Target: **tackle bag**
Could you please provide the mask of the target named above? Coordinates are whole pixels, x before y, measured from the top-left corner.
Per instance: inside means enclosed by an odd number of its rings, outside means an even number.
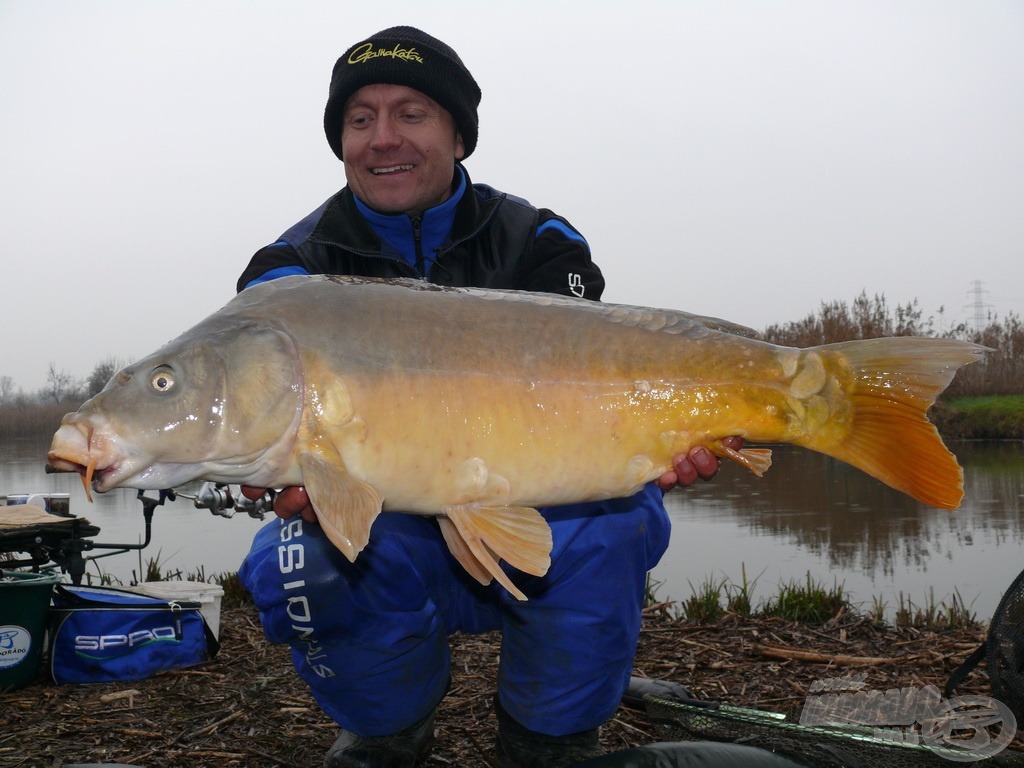
[[[200,602],[164,600],[114,588],[86,587],[57,584],[54,589],[53,604],[50,610],[49,643],[51,676],[56,684],[113,682],[143,679],[164,671],[190,666],[214,657],[219,649],[219,644],[200,612]]]

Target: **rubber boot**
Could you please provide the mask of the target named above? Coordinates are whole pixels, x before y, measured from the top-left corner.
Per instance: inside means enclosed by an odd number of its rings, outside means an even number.
[[[434,722],[435,712],[431,711],[425,718],[396,734],[376,737],[362,737],[343,728],[324,759],[324,768],[412,768],[428,756],[434,741]]]
[[[495,696],[494,701],[498,722],[497,755],[500,768],[560,768],[574,765],[584,760],[604,755],[600,747],[597,728],[563,736],[552,736],[532,731],[521,725],[508,714]]]

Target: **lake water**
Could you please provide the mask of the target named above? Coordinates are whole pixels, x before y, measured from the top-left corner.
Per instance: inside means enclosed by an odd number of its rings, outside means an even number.
[[[144,571],[147,561],[154,559],[162,565],[161,571],[204,572],[209,575],[238,569],[257,530],[264,524],[243,513],[228,519],[214,515],[208,510],[196,509],[192,501],[181,497],[156,508],[153,518],[151,543],[144,550],[100,558],[87,566],[87,573],[98,576],[101,570],[126,584],[138,573]],[[143,508],[135,490],[119,489],[103,494],[93,494],[93,504],[87,501],[79,476],[75,474],[45,474],[46,455],[50,440],[46,439],[16,439],[0,445],[0,495],[12,495],[16,493],[66,493],[70,495],[70,511],[100,528],[100,533],[91,540],[98,543],[139,543],[145,538]]]
[[[965,470],[965,499],[960,509],[951,512],[927,508],[841,463],[804,450],[775,446],[773,468],[761,479],[728,462],[714,481],[670,493],[666,501],[674,524],[671,548],[653,573],[661,598],[683,600],[703,581],[727,579],[738,584],[745,569],[748,581],[755,579],[754,601],[773,595],[779,584],[805,580],[807,574],[827,585],[841,584],[857,602],[869,607],[877,597],[894,609],[902,595],[918,606],[951,600],[955,594],[980,618],[989,618],[1005,589],[1024,565],[1024,441],[950,443]],[[191,501],[179,498],[155,510],[152,543],[141,554],[141,563],[155,557],[164,569],[213,573],[237,570],[260,523],[241,513],[228,520],[195,508]],[[95,542],[139,542],[143,535],[142,507],[133,490],[118,490],[96,496],[89,505],[77,476],[44,474],[47,439],[20,439],[0,445],[0,495],[27,492],[69,493],[72,511],[102,528]],[[140,568],[139,553],[102,558],[89,566],[90,574],[101,570],[127,583]]]
[[[716,480],[671,493],[666,500],[673,522],[672,546],[652,575],[664,583],[657,595],[682,601],[701,583],[726,579],[739,585],[744,569],[748,580],[756,579],[754,602],[775,594],[780,583],[804,582],[807,574],[828,586],[841,584],[856,602],[869,609],[876,598],[886,602],[890,617],[902,596],[918,606],[960,599],[980,618],[990,618],[1005,588],[1024,567],[1024,441],[967,441],[949,443],[964,469],[965,500],[956,511],[937,510],[922,505],[842,463],[808,451],[785,446],[773,447],[774,466],[760,479],[736,466],[724,466]]]

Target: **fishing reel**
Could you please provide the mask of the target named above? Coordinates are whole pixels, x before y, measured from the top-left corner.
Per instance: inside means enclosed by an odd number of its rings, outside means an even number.
[[[227,484],[210,482],[204,482],[194,496],[185,496],[192,499],[196,509],[208,509],[215,515],[230,518],[237,512],[244,512],[253,518],[263,520],[267,511],[273,508],[274,491],[269,490],[256,500],[251,500],[240,493],[234,495]]]

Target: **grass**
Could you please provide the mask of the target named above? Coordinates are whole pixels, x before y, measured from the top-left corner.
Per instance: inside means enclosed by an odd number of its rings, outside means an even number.
[[[743,616],[753,616],[753,591],[759,576],[752,581],[748,580],[745,568],[745,564],[741,564],[741,584],[725,583],[725,603],[726,611]]]
[[[804,584],[794,580],[780,585],[777,595],[766,600],[761,608],[760,614],[765,617],[774,617],[799,623],[821,624],[846,611],[851,607],[848,596],[843,586],[835,581],[831,587],[826,587],[823,582],[814,580],[808,571]]]
[[[986,395],[957,397],[942,401],[937,407],[934,420],[944,437],[964,439],[1024,439],[1024,394],[1008,395]]]
[[[823,624],[843,614],[862,614],[877,624],[890,623],[898,627],[937,630],[977,629],[983,624],[964,602],[959,593],[955,593],[950,601],[937,601],[932,590],[919,606],[901,592],[898,605],[891,620],[887,620],[888,604],[878,596],[865,611],[853,604],[843,584],[834,581],[831,586],[807,574],[804,579],[779,584],[774,594],[755,602],[753,593],[758,578],[749,581],[744,566],[740,583],[735,583],[726,577],[716,578],[709,576],[695,584],[690,582],[691,595],[680,603],[676,618],[713,623],[730,614],[742,617],[777,618],[796,623],[815,625]],[[654,596],[661,583],[648,581],[648,604],[666,605]]]
[[[695,587],[690,583],[692,595],[682,603],[683,614],[686,618],[707,622],[715,622],[722,618],[726,612],[723,606],[723,595],[727,582],[724,578],[719,581],[714,581],[710,576]]]
[[[753,592],[757,579],[748,580],[744,564],[741,568],[741,582],[737,584],[724,577],[716,580],[709,576],[696,586],[690,581],[691,596],[680,605],[675,617],[711,622],[717,621],[729,613],[747,617],[756,615],[753,604]],[[658,603],[655,593],[662,583],[653,581],[649,576],[645,604],[650,605]]]
[[[681,603],[682,617],[699,621],[717,621],[729,613],[744,617],[775,617],[790,621],[815,624],[822,623],[851,608],[848,595],[839,583],[829,587],[813,579],[809,572],[803,582],[794,581],[778,585],[777,593],[755,603],[754,590],[759,577],[749,580],[744,565],[740,583],[735,583],[725,577],[718,579],[709,576],[696,585],[690,582],[691,595]]]
[[[915,605],[910,598],[900,593],[898,606],[895,617],[895,625],[900,626],[907,626],[920,629],[947,630],[973,629],[979,627],[981,623],[956,590],[948,606],[945,602],[936,602],[933,589],[929,591],[922,605]]]

